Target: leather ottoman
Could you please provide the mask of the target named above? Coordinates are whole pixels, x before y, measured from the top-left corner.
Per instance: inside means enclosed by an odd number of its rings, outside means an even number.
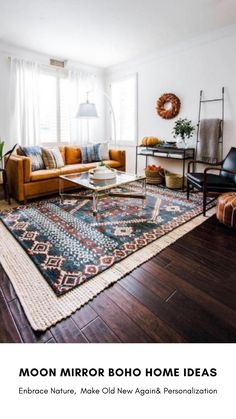
[[[227,226],[234,228],[236,228],[236,193],[232,192],[230,193],[226,193],[222,195],[218,198],[216,210],[216,216],[219,221],[220,222]]]

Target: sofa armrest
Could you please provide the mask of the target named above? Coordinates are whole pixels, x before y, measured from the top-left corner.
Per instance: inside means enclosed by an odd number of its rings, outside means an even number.
[[[117,161],[121,164],[120,165],[119,169],[123,171],[125,171],[126,165],[126,154],[125,150],[111,149],[110,148],[109,153],[110,159],[113,160]]]
[[[15,155],[17,156],[11,156],[8,161],[7,167],[6,169],[8,182],[10,190],[10,194],[17,200],[19,201],[23,201],[24,199],[24,169],[23,158],[19,158],[19,156]]]
[[[23,163],[23,177],[24,183],[26,183],[30,182],[31,176],[31,161],[30,157],[22,156],[23,155],[18,155],[14,157],[18,157],[16,158],[21,159]]]

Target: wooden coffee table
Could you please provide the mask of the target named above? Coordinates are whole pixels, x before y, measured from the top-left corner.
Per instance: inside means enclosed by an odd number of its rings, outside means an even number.
[[[138,198],[143,200],[146,199],[146,176],[139,176],[120,171],[116,171],[116,177],[112,179],[106,180],[92,180],[89,172],[79,173],[74,174],[62,175],[59,178],[59,193],[62,204],[65,197],[70,198],[83,199],[91,199],[93,202],[93,215],[96,215],[98,212],[98,200],[104,197],[111,196],[109,197],[132,198]],[[142,182],[142,188],[140,193],[133,192],[127,191],[117,191],[116,189],[121,187],[138,181]],[[74,186],[82,187],[86,189],[86,193],[73,193],[65,192],[65,189],[70,187],[70,184]]]

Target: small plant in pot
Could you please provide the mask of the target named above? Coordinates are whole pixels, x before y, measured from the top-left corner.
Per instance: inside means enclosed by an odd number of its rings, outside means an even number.
[[[174,138],[178,139],[177,140],[177,144],[182,142],[186,148],[187,145],[187,139],[188,139],[193,136],[193,131],[194,133],[195,128],[192,123],[192,121],[185,118],[186,119],[181,119],[180,117],[175,123],[174,127],[172,131]]]

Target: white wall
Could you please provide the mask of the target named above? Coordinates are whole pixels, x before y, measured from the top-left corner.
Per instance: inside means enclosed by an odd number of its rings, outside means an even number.
[[[37,52],[27,50],[14,47],[0,42],[0,137],[6,141],[5,150],[7,150],[10,146],[16,142],[14,139],[10,138],[10,114],[9,110],[10,88],[10,63],[9,56],[32,60],[45,64],[49,64],[49,56],[37,53]],[[91,73],[96,76],[96,86],[98,90],[94,96],[96,101],[98,112],[100,118],[93,122],[97,135],[99,141],[105,137],[105,114],[104,99],[103,95],[99,93],[99,90],[103,91],[105,81],[104,74],[104,70],[99,68],[71,61],[67,64],[74,67],[79,69],[79,70]]]
[[[171,50],[167,50],[138,62],[112,67],[107,72],[107,82],[113,78],[122,77],[129,73],[138,72],[138,104],[139,120],[138,125],[139,143],[144,136],[155,136],[167,140],[173,138],[171,133],[175,119],[165,120],[157,116],[155,108],[157,99],[165,92],[175,93],[181,99],[181,109],[177,118],[186,117],[192,120],[195,125],[197,121],[200,89],[204,91],[205,98],[215,98],[221,96],[221,87],[225,85],[225,119],[224,142],[224,156],[231,146],[236,146],[236,52],[235,48],[236,42],[236,30],[232,31],[224,33],[214,34],[214,40],[210,36],[191,42],[182,44]],[[221,117],[221,105],[216,103],[203,105],[202,117]],[[160,161],[166,169],[180,171],[180,163],[161,159]],[[134,170],[134,150],[129,148],[127,152],[127,166],[129,170]],[[144,164],[144,158],[140,157],[140,169]]]
[[[231,146],[236,146],[236,53],[235,49],[236,41],[236,29],[228,31],[214,33],[214,36],[206,36],[178,45],[174,48],[162,51],[138,61],[127,63],[107,69],[106,76],[107,85],[111,79],[138,72],[138,111],[139,115],[138,130],[138,137],[139,141],[145,136],[153,135],[165,139],[173,138],[171,133],[175,119],[169,120],[164,120],[157,115],[155,110],[156,102],[160,95],[166,92],[172,92],[179,96],[182,104],[180,113],[177,117],[187,117],[196,123],[197,119],[200,89],[203,89],[205,96],[209,98],[215,98],[221,94],[221,87],[225,85],[225,120],[224,143],[224,155]],[[7,59],[8,55],[37,60],[48,63],[48,56],[21,49],[17,49],[0,43],[0,136],[9,142],[9,116],[8,112],[9,106],[9,73],[10,65]],[[98,110],[100,117],[96,123],[98,141],[106,137],[104,129],[105,116],[104,107],[104,97],[98,95]],[[80,70],[91,71],[96,75],[100,89],[104,89],[104,72],[98,68],[75,63]],[[213,104],[205,105],[202,117],[220,117],[220,105]],[[127,166],[130,171],[134,170],[135,161],[133,148],[127,148]],[[162,164],[168,169],[178,171],[180,170],[180,163],[161,159]],[[144,160],[140,157],[140,168],[144,167]]]

